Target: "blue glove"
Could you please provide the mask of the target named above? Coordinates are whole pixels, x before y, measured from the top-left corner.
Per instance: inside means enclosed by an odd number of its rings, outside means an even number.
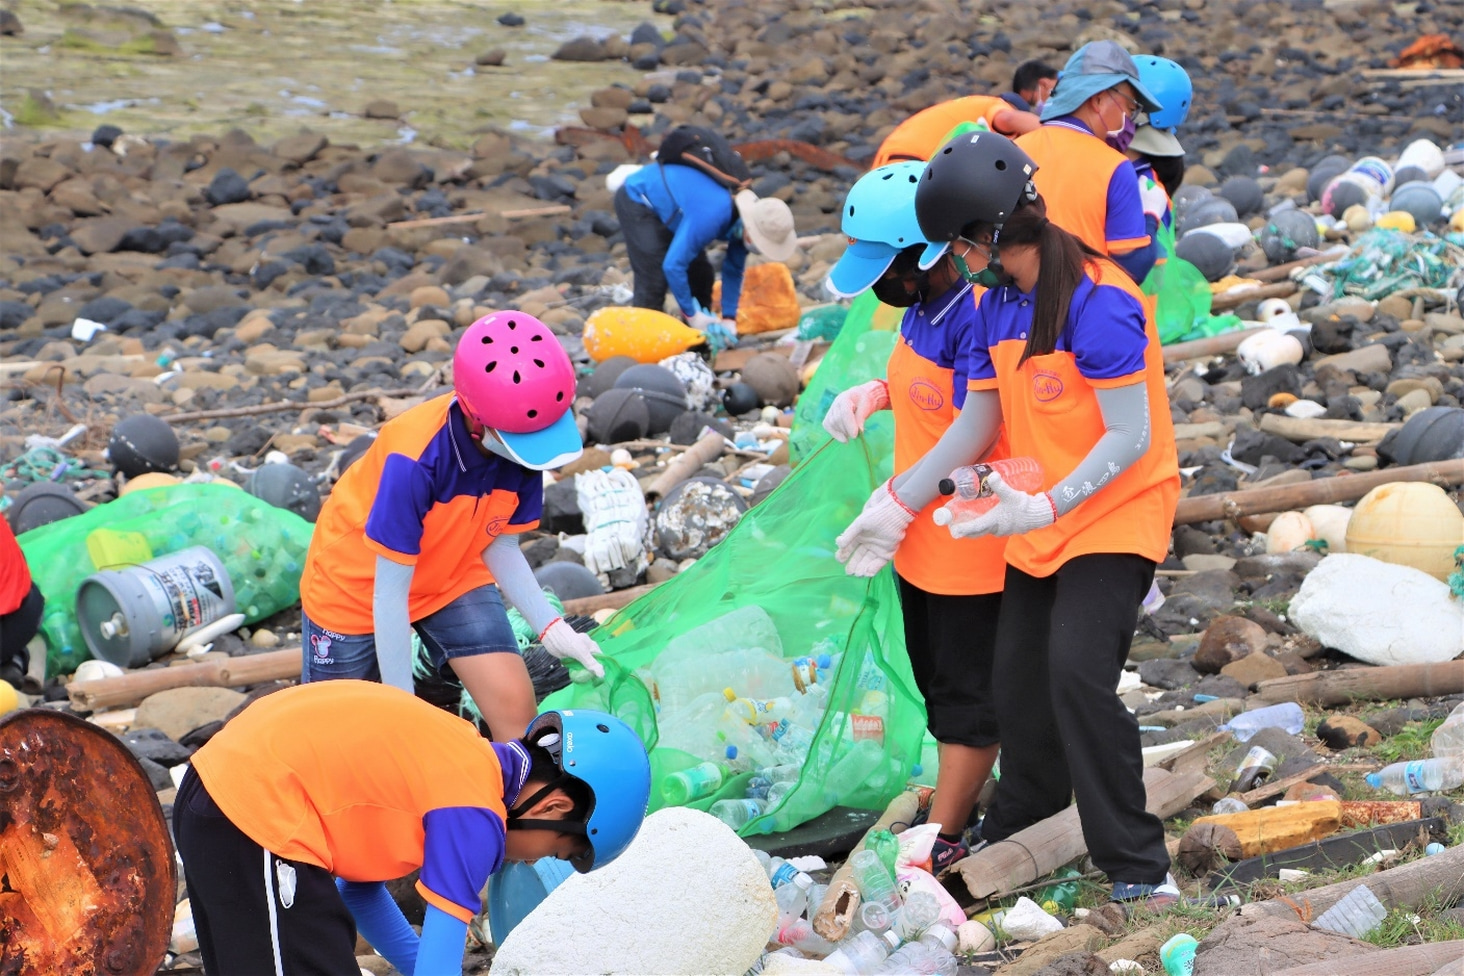
[[[419,954],[419,939],[388,892],[383,882],[352,882],[337,878],[336,884],[342,898],[355,920],[360,934],[401,973],[413,973]],[[459,969],[461,958],[461,944],[459,950]]]
[[[464,948],[468,925],[429,903],[426,909],[419,950],[416,957],[415,969],[410,971],[413,976],[460,976],[462,971]]]

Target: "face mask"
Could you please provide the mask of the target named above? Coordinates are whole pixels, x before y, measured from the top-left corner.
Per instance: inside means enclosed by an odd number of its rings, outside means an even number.
[[[972,272],[963,255],[951,254],[952,260],[963,279],[972,284],[989,289],[998,288],[1010,282],[1010,277],[1003,274],[998,274],[989,264],[977,272]]]
[[[1125,112],[1124,117],[1124,123],[1117,131],[1108,131],[1106,141],[1109,146],[1120,152],[1126,152],[1135,137],[1137,126],[1136,118]]]
[[[923,273],[913,280],[914,288],[907,289],[906,282],[912,280],[898,276],[883,276],[875,282],[871,289],[878,300],[884,304],[899,308],[908,308],[917,303],[928,286],[928,274]]]

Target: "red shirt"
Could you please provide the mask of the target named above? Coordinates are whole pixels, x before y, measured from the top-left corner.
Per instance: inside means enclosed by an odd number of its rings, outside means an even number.
[[[23,553],[7,520],[0,516],[0,615],[10,614],[18,608],[32,587],[32,579]]]

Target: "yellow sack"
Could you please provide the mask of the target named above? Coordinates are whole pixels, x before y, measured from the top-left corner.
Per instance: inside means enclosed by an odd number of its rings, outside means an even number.
[[[642,363],[657,363],[666,358],[681,353],[705,341],[703,333],[660,311],[631,307],[606,307],[593,312],[586,320],[582,341],[589,356],[598,363],[619,355],[629,356]]]

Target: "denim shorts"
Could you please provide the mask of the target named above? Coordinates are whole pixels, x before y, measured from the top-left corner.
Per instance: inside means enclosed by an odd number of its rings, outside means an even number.
[[[448,663],[454,658],[490,653],[519,652],[519,647],[498,588],[490,584],[469,591],[435,612],[413,623],[413,627],[425,647],[438,674],[445,678],[452,678]],[[343,678],[380,681],[380,669],[376,654],[374,634],[344,635],[320,627],[302,612],[302,637],[303,659],[301,682]]]

